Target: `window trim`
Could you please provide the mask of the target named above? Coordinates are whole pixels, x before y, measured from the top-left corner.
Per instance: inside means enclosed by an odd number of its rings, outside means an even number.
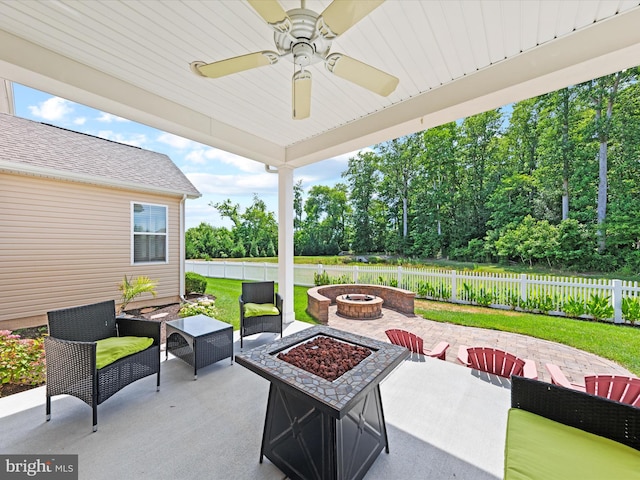
[[[143,201],[130,201],[130,262],[132,266],[168,264],[169,262],[169,205],[152,203]],[[165,220],[166,232],[162,233],[155,233],[135,232],[135,204],[139,205],[157,207],[163,207],[165,210]],[[135,235],[164,236],[165,238],[165,261],[135,261]]]

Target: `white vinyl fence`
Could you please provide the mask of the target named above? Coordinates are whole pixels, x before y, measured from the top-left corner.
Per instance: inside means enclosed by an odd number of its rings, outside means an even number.
[[[294,284],[304,286],[315,286],[315,276],[323,276],[324,283],[346,283],[379,284],[395,286],[416,292],[418,297],[441,300],[451,302],[476,304],[494,307],[563,314],[570,304],[585,306],[585,312],[576,316],[588,316],[592,304],[599,303],[609,309],[601,319],[623,323],[622,306],[623,298],[630,297],[640,302],[640,287],[638,283],[619,280],[593,279],[577,277],[561,277],[523,274],[495,273],[384,266],[318,265],[294,265]],[[186,260],[186,270],[210,277],[257,281],[264,280],[277,281],[278,265],[273,263],[210,261],[200,261]]]

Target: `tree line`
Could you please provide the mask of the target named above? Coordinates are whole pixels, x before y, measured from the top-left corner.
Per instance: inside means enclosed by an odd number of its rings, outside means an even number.
[[[640,69],[636,67],[377,145],[352,157],[342,175],[343,181],[333,186],[312,186],[306,193],[300,181],[294,187],[294,246],[296,255],[329,255],[344,251],[359,253],[385,253],[421,257],[438,257],[478,262],[490,261],[517,262],[580,270],[628,270],[628,274],[640,271]],[[243,213],[229,201],[212,206],[235,223],[230,231],[204,224],[187,232],[187,257],[266,256],[277,253],[277,226],[274,216],[256,196],[252,205]]]

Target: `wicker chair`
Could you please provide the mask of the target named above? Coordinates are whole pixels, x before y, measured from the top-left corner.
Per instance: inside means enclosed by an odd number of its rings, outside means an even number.
[[[239,298],[240,310],[240,332],[241,350],[243,347],[243,337],[264,332],[279,333],[282,338],[282,306],[283,302],[281,296],[275,292],[274,283],[272,280],[267,282],[260,282],[242,283],[242,294]],[[279,315],[269,315],[249,317],[245,317],[245,309],[244,307],[246,303],[267,304],[274,304],[279,311]]]
[[[97,431],[97,406],[129,384],[137,380],[153,374],[157,374],[157,391],[160,384],[160,322],[125,318],[115,318],[115,302],[113,300],[99,303],[48,312],[49,336],[45,338],[46,370],[46,417],[48,422],[51,417],[51,396],[65,394],[77,397],[93,408],[93,431]],[[98,370],[96,366],[96,341],[102,339],[117,336],[129,336],[148,337],[153,339],[153,344],[146,349],[120,359]]]

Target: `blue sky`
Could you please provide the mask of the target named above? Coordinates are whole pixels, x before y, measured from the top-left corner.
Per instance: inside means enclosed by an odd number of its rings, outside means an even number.
[[[200,199],[186,201],[186,228],[192,228],[204,221],[215,226],[230,226],[230,221],[220,218],[215,209],[208,205],[229,199],[243,210],[252,203],[253,194],[257,194],[277,216],[277,175],[265,172],[263,164],[217,149],[103,112],[36,90],[14,83],[15,110],[17,116],[55,125],[72,130],[166,154],[185,174],[202,195]],[[305,191],[317,184],[332,186],[341,180],[341,174],[347,167],[348,160],[355,152],[294,170],[294,182],[302,180]]]

